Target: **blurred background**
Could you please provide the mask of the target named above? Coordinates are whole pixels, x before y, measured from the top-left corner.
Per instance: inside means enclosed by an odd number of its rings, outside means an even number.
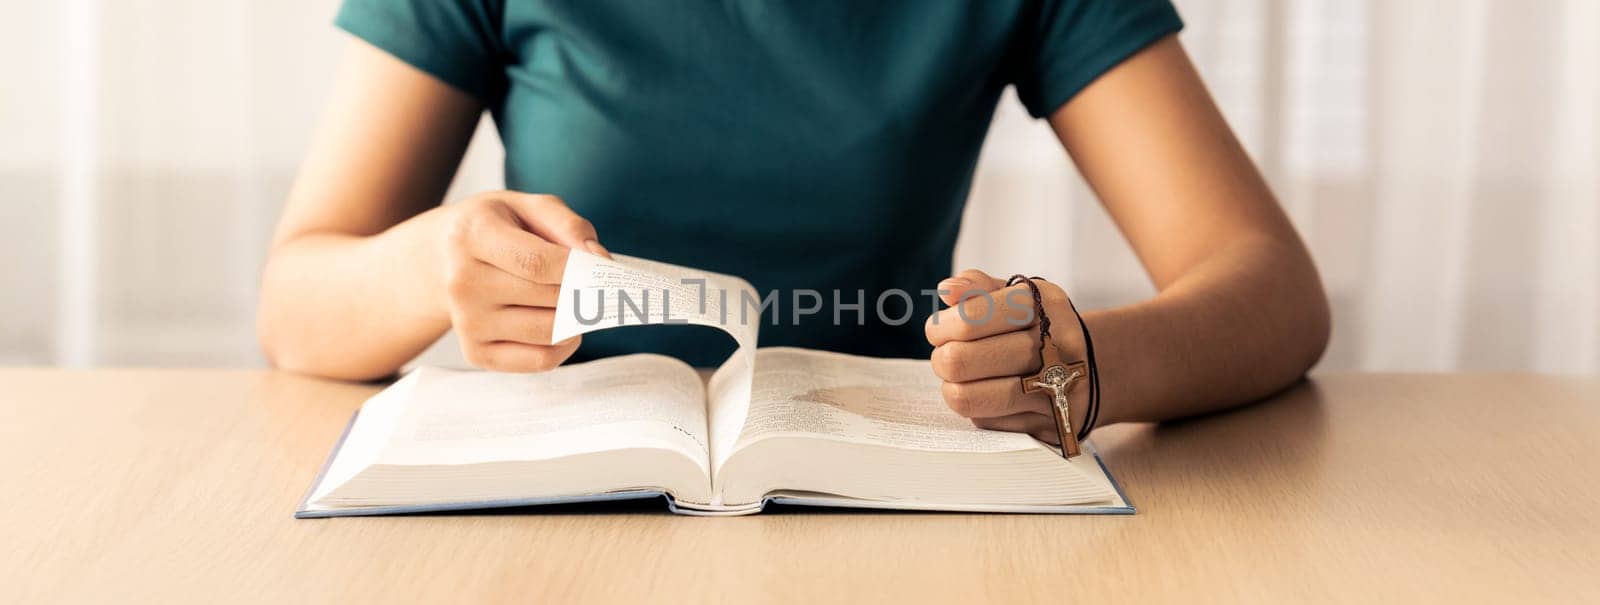
[[[1336,336],[1320,369],[1600,371],[1600,29],[1600,2],[1586,0],[1177,0],[1189,28],[1182,36],[1221,105],[1313,249],[1334,303]],[[258,275],[272,227],[327,92],[345,36],[330,25],[338,0],[62,0],[11,4],[0,27],[0,264],[0,364],[261,366],[252,326]],[[1073,170],[1045,123],[1030,120],[1009,93],[999,109],[977,176],[956,263],[999,271],[1021,266],[1063,282],[1080,302],[1099,307],[1136,300],[1153,292],[1134,257]],[[470,150],[450,198],[501,186],[499,144],[487,123]],[[1062,227],[1060,240],[1018,239],[1006,230],[1024,215]]]

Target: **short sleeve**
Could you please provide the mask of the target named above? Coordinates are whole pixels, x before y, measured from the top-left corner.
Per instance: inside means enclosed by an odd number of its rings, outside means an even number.
[[[1042,0],[1036,21],[1024,28],[1019,65],[1014,77],[1019,97],[1035,118],[1047,117],[1100,76],[1157,40],[1182,29],[1183,23],[1170,0]]]
[[[501,8],[496,0],[344,0],[335,20],[336,26],[452,86],[475,96],[487,105],[494,103],[504,94],[506,83],[504,55],[499,37]]]

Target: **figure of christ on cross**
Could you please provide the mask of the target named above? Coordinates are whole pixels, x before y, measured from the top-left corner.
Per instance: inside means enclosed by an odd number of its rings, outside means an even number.
[[[1023,393],[1047,391],[1052,399],[1051,407],[1064,457],[1071,458],[1081,453],[1071,422],[1068,394],[1086,375],[1086,361],[1064,363],[1055,344],[1047,339],[1041,348],[1041,369],[1038,374],[1021,377]]]

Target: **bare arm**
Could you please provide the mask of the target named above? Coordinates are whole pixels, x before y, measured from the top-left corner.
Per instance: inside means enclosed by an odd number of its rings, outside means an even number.
[[[1320,357],[1328,341],[1330,319],[1326,298],[1309,253],[1215,106],[1176,37],[1154,44],[1098,80],[1051,116],[1052,127],[1140,259],[1159,292],[1154,298],[1128,306],[1084,313],[1094,339],[1103,388],[1101,423],[1163,420],[1225,408],[1261,398],[1299,379]],[[953,309],[942,312],[941,326],[928,326],[936,370],[946,381],[945,395],[951,406],[981,424],[1054,438],[1043,394],[1021,394],[1014,376],[1037,371],[1036,338],[1003,322],[986,326],[963,325]],[[1071,358],[1082,358],[1083,344],[1066,305],[1066,292],[1047,287],[1047,312],[1056,319],[1055,341]],[[968,290],[997,291],[1005,284],[980,272],[968,271],[943,285],[957,289],[950,302]],[[1072,400],[1080,422],[1087,389],[1077,389]]]
[[[482,111],[477,100],[358,40],[344,60],[332,100],[286,204],[263,275],[257,329],[265,354],[276,367],[336,378],[362,380],[390,375],[455,324],[469,361],[493,369],[528,371],[556,366],[576,349],[577,342],[549,343],[549,325],[567,248],[594,241],[594,229],[553,197],[490,191],[461,204],[439,207]]]
[[[1108,392],[1117,392],[1113,420],[1159,420],[1214,410],[1265,396],[1300,378],[1322,355],[1330,334],[1330,314],[1326,296],[1309,252],[1216,107],[1176,38],[1168,38],[1097,83],[1094,89],[1060,109],[1050,120],[1057,134],[1140,259],[1160,293],[1155,298],[1133,306],[1086,314],[1092,331],[1105,341],[1097,350]]]

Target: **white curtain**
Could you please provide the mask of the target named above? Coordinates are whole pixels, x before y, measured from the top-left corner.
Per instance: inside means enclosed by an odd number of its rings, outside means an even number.
[[[1335,339],[1322,368],[1390,370],[1500,369],[1591,373],[1600,371],[1600,4],[1591,0],[1178,0],[1189,26],[1183,37],[1237,131],[1270,179],[1320,263],[1335,306]],[[0,24],[0,65],[7,80],[0,111],[0,363],[92,365],[260,365],[251,327],[257,275],[271,227],[328,89],[342,37],[328,25],[338,0],[66,0],[17,5]],[[957,255],[958,264],[1004,272],[1024,269],[1058,278],[1083,302],[1096,306],[1128,302],[1152,293],[1142,271],[1042,123],[1030,120],[1010,96],[1002,105],[981,162]],[[482,130],[455,185],[456,195],[498,186],[499,150],[490,130]],[[1007,230],[1022,215],[1058,227],[1062,237],[1042,245]]]
[[[1188,23],[1185,41],[1234,127],[1266,174],[1318,260],[1335,309],[1335,336],[1322,368],[1413,371],[1501,369],[1592,373],[1600,369],[1600,68],[1600,3],[1592,0],[1371,0],[1189,0],[1178,3]],[[1077,297],[1095,306],[1130,302],[1153,292],[1131,253],[1075,175],[1052,135],[1013,104],[1003,107],[985,153],[957,255],[959,264],[1008,270],[1055,258],[1056,264],[1038,269],[1061,277]],[[1065,228],[1063,241],[1035,250],[1005,230],[1031,212]]]

